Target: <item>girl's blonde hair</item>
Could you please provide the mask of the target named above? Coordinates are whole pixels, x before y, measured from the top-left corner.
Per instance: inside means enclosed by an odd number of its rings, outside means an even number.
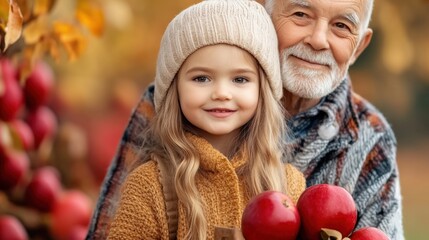
[[[196,186],[195,179],[200,163],[199,155],[192,144],[185,136],[185,132],[194,132],[193,127],[182,114],[178,99],[177,84],[177,79],[174,79],[166,94],[165,98],[151,124],[149,139],[154,140],[150,157],[159,161],[168,161],[166,165],[170,165],[171,176],[175,176],[174,182],[179,201],[183,203],[189,222],[189,231],[186,239],[206,239],[207,229],[207,224],[204,214],[204,204],[201,200]],[[250,197],[267,190],[285,191],[286,180],[281,158],[286,156],[284,150],[286,146],[284,142],[286,134],[283,108],[276,99],[261,67],[259,66],[260,89],[259,94],[259,102],[254,117],[242,127],[238,138],[236,152],[242,151],[248,160],[244,167],[237,172],[245,179]]]

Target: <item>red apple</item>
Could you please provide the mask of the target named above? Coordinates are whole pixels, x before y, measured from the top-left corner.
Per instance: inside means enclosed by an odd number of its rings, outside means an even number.
[[[86,237],[88,231],[88,227],[78,226],[74,228],[73,228],[70,233],[67,237],[66,240],[84,240]]]
[[[66,236],[70,236],[76,228],[80,226],[87,227],[89,223],[92,211],[91,201],[87,195],[80,191],[76,190],[69,190],[65,191],[55,204],[52,210],[52,220],[51,231],[54,238],[61,239]]]
[[[390,238],[381,230],[377,228],[373,227],[365,227],[357,230],[350,235],[350,240],[389,240]]]
[[[15,119],[8,123],[9,124],[11,131],[15,137],[18,141],[21,148],[26,151],[31,150],[34,146],[34,136],[31,129],[28,125],[27,123],[20,119]]]
[[[9,190],[11,189],[24,180],[25,177],[29,170],[30,160],[25,152],[16,151],[10,150],[12,151],[6,151],[0,154],[0,189],[5,190]]]
[[[25,81],[24,90],[25,101],[28,108],[30,109],[34,109],[42,105],[46,104],[51,94],[54,82],[54,75],[52,70],[50,66],[46,63],[42,61],[38,61],[35,65],[30,74]]]
[[[252,198],[246,206],[243,212],[241,226],[242,232],[246,240],[254,240],[267,239],[274,240],[278,239],[289,240],[295,240],[298,234],[300,226],[300,217],[297,209],[290,198],[286,195],[280,192],[274,191],[266,191]]]
[[[353,230],[357,221],[357,212],[355,203],[351,195],[343,187],[326,184],[319,184],[308,187],[302,194],[298,200],[297,206],[301,219],[301,228],[300,230],[299,239],[306,240],[320,240],[321,230],[323,228],[335,230],[341,233],[342,237],[347,237]]]
[[[16,217],[9,215],[2,215],[4,216],[0,216],[0,239],[9,240],[25,240],[29,239],[28,235],[24,227],[21,223]]]
[[[55,202],[58,198],[62,190],[59,173],[57,169],[51,166],[45,166],[36,170],[25,190],[25,200],[28,205],[37,209],[44,212],[47,212],[51,210]]]
[[[21,109],[23,105],[24,99],[23,95],[22,90],[15,76],[15,70],[11,63],[8,59],[1,59],[0,62],[1,71],[0,80],[0,119],[5,121],[9,121],[16,118]]]
[[[42,142],[47,139],[51,137],[55,132],[57,128],[57,121],[56,117],[50,108],[43,106],[30,112],[26,117],[25,121],[27,122],[33,133],[34,139],[34,145],[35,149],[38,149]]]

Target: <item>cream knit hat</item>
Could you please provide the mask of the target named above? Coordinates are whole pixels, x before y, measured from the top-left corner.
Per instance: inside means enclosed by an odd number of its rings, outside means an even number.
[[[162,38],[157,63],[155,79],[155,91],[154,102],[156,111],[158,111],[171,84],[176,74],[188,56],[200,48],[205,46],[223,43],[237,46],[247,51],[255,57],[267,75],[270,86],[276,99],[280,99],[282,92],[282,84],[281,80],[277,38],[275,30],[270,17],[262,5],[254,1],[248,0],[206,0],[190,7],[184,10],[173,19],[168,26]]]

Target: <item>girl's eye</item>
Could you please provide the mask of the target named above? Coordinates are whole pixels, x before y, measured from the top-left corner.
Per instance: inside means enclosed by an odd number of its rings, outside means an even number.
[[[209,78],[205,76],[199,76],[192,79],[192,80],[196,82],[203,82],[201,83],[205,82],[208,82],[209,80]]]
[[[249,81],[249,80],[243,77],[238,77],[233,80],[235,83],[245,83]]]

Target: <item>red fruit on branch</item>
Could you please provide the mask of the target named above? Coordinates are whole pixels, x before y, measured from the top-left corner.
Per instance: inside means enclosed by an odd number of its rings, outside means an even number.
[[[24,92],[25,100],[26,104],[29,109],[34,109],[47,103],[51,94],[54,83],[54,75],[52,70],[50,66],[46,63],[42,61],[38,61],[35,65],[32,71],[26,80],[23,88]]]
[[[350,240],[389,240],[389,237],[381,230],[377,228],[373,227],[365,227],[357,230],[350,235]]]
[[[247,205],[243,213],[241,227],[243,235],[246,240],[255,240],[266,239],[275,240],[279,239],[286,240],[295,240],[298,234],[300,226],[300,217],[297,209],[290,198],[286,195],[280,192],[272,191],[266,191],[252,198]]]
[[[16,217],[8,215],[2,215],[4,216],[0,216],[0,239],[9,240],[25,240],[29,239],[28,235],[24,227],[21,223]]]
[[[346,237],[351,233],[355,226],[357,219],[357,212],[355,203],[352,197],[344,188],[337,186],[325,184],[318,184],[310,187],[305,190],[300,197],[297,203],[297,207],[301,218],[301,227],[299,235],[299,239],[306,240],[321,240],[321,228],[335,230],[341,233],[342,237]]]
[[[0,189],[5,190],[10,190],[24,180],[25,177],[29,170],[30,161],[26,153],[18,151],[5,151],[0,154]]]
[[[62,188],[60,180],[59,173],[57,169],[51,166],[46,166],[39,168],[35,171],[33,176],[25,190],[25,200],[28,205],[37,209],[44,212],[48,212],[52,209],[55,202],[61,194]]]
[[[0,91],[0,119],[5,121],[9,121],[16,118],[22,108],[24,100],[22,90],[15,76],[15,70],[10,60],[6,59],[0,59],[0,68],[1,73],[0,78],[0,87],[1,85]]]
[[[68,190],[63,193],[55,204],[51,212],[52,221],[51,229],[52,235],[56,238],[60,239],[66,236],[71,235],[76,228],[80,226],[87,227],[89,223],[92,211],[91,202],[88,196],[81,192],[77,190]]]
[[[69,234],[65,239],[66,240],[84,240],[86,237],[88,231],[88,227],[78,226],[74,228],[73,228]]]
[[[38,149],[42,142],[47,139],[51,137],[55,132],[57,128],[57,121],[56,117],[51,109],[44,106],[42,106],[32,111],[27,115],[25,120],[31,129],[33,133],[34,139],[34,148]]]

